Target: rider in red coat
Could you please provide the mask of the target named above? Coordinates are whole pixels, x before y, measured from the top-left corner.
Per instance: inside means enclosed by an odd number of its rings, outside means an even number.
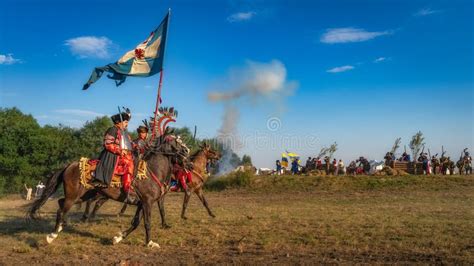
[[[96,169],[95,176],[96,181],[109,185],[114,175],[121,175],[122,179],[123,189],[125,193],[129,192],[133,176],[134,168],[132,150],[132,143],[130,137],[127,132],[128,123],[131,118],[130,112],[122,112],[121,114],[117,114],[111,117],[112,121],[114,122],[114,126],[108,129],[105,134],[103,144],[104,148],[99,157],[99,162]]]

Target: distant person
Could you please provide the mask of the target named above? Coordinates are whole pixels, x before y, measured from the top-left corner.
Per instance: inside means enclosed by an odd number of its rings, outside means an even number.
[[[344,164],[341,158],[338,163],[338,174],[345,174],[344,168]]]
[[[37,198],[41,196],[45,187],[41,181],[40,181],[36,187],[35,196],[35,198]]]
[[[280,175],[282,171],[282,169],[281,162],[278,160],[276,160],[276,169],[277,175]]]
[[[24,185],[26,192],[26,200],[29,201],[31,200],[32,192],[33,189],[29,187],[25,184]]]
[[[316,167],[318,170],[322,170],[322,162],[321,158],[317,157],[319,158],[317,158]]]
[[[409,155],[405,152],[404,152],[401,157],[400,160],[400,161],[405,162],[410,162],[410,155]]]
[[[295,158],[292,162],[291,170],[293,175],[299,174],[298,173],[298,168],[299,166],[297,158],[296,160]]]

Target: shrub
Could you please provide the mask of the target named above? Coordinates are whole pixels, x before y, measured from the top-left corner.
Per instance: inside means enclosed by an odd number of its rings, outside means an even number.
[[[210,180],[205,186],[206,189],[219,191],[230,188],[235,188],[248,187],[251,183],[254,176],[251,172],[242,172],[234,172],[221,177],[215,177]]]

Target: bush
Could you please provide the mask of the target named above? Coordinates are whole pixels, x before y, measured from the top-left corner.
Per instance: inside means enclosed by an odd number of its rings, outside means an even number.
[[[205,188],[211,190],[219,191],[230,188],[235,188],[248,187],[251,183],[254,176],[250,171],[243,172],[237,171],[239,172],[234,172],[224,176],[220,177],[213,177],[210,181],[206,183]]]

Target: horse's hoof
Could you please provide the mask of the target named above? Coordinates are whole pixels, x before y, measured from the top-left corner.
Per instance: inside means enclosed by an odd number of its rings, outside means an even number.
[[[163,224],[162,227],[162,229],[170,229],[171,227],[171,226],[167,224]]]
[[[189,219],[185,216],[182,216],[180,217],[184,220],[185,220]]]
[[[160,248],[160,245],[159,244],[154,242],[150,240],[147,245],[147,247],[152,248]]]
[[[213,218],[216,218],[216,215],[212,214],[209,215]]]
[[[113,239],[113,245],[115,245],[119,243],[123,240],[123,236],[122,233],[121,234],[120,232],[118,236],[114,236]]]
[[[46,240],[48,244],[50,244],[57,238],[58,234],[54,233],[50,233],[52,234],[47,235]]]

